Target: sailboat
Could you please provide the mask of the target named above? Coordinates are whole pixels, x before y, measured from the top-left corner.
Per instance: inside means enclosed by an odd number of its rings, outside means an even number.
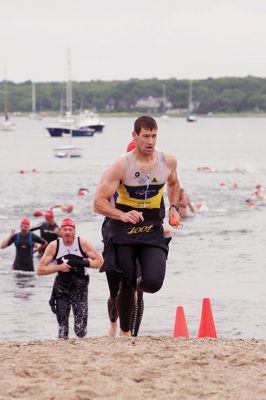
[[[8,90],[7,86],[6,69],[5,71],[5,78],[3,84],[4,105],[4,121],[1,122],[1,126],[0,127],[2,131],[11,131],[15,130],[15,124],[11,122],[9,117],[8,110]]]
[[[169,115],[166,114],[166,88],[164,83],[163,85],[163,95],[162,99],[163,107],[163,113],[161,117],[161,120],[165,122],[168,122],[170,118]]]
[[[189,84],[189,91],[188,108],[187,121],[188,122],[195,122],[197,121],[196,117],[193,112],[194,108],[193,102],[192,99],[192,82],[190,79]]]
[[[30,114],[30,118],[37,120],[41,120],[42,118],[41,116],[36,113],[36,97],[35,82],[32,82],[32,113]]]
[[[70,49],[68,49],[68,57],[67,61],[68,73],[68,79],[66,85],[66,106],[67,112],[59,120],[57,126],[47,127],[47,129],[51,137],[62,137],[66,136],[73,137],[89,137],[94,136],[95,130],[90,128],[84,127],[79,127],[77,123],[77,119],[75,115],[73,115],[72,110],[72,91],[71,70],[70,53]]]
[[[74,124],[75,120],[74,116],[72,114],[72,91],[71,70],[70,53],[70,49],[68,48],[67,58],[68,78],[66,88],[67,110],[65,119],[62,123],[62,127],[52,128],[47,128],[51,135],[50,129],[61,129],[61,136],[68,137],[70,141],[68,145],[58,147],[53,150],[55,151],[54,155],[59,158],[66,158],[81,157],[82,148],[74,146],[71,141],[72,137],[74,136],[75,128]],[[60,135],[55,135],[58,136]]]

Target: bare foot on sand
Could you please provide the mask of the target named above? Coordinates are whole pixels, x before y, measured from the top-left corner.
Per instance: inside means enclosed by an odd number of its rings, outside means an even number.
[[[131,336],[131,332],[130,331],[126,332],[125,332],[121,330],[120,331],[120,337],[129,336],[130,337]]]
[[[116,337],[117,327],[117,321],[115,322],[110,322],[109,328],[108,331],[108,336],[111,337]]]

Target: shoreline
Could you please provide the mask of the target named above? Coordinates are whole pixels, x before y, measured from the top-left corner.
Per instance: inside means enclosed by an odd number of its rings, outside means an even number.
[[[0,399],[23,399],[58,400],[121,399],[163,399],[168,400],[213,399],[249,399],[264,400],[266,391],[266,340],[244,339],[173,339],[169,337],[150,337],[124,338],[93,337],[82,339],[56,340],[21,342],[12,341],[0,342],[0,372],[1,376],[0,387]]]
[[[220,113],[200,114],[196,114],[196,117],[202,119],[202,118],[206,119],[221,118],[266,118],[266,113],[264,112],[258,113],[250,111],[250,112],[247,111],[242,113]],[[162,115],[161,113],[152,113],[148,111],[144,112],[112,112],[108,113],[103,111],[104,112],[97,112],[98,116],[102,118],[136,118],[140,115],[148,115],[152,114],[156,119],[158,118],[160,119]],[[43,118],[58,118],[59,114],[58,112],[47,112],[43,111],[38,114]],[[171,118],[186,119],[187,115],[186,113],[169,112],[165,114]],[[28,118],[31,112],[9,112],[10,117]],[[74,117],[79,115],[74,113]]]

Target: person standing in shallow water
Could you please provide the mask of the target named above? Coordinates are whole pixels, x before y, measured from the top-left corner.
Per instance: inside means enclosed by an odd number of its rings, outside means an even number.
[[[179,203],[179,214],[181,218],[186,218],[187,216],[187,206],[194,215],[195,213],[195,209],[192,204],[187,194],[183,188],[180,188]]]
[[[30,223],[29,219],[25,218],[20,221],[20,232],[16,233],[14,229],[12,229],[8,238],[1,242],[1,249],[4,249],[14,243],[16,250],[16,254],[15,259],[13,263],[13,270],[30,271],[34,271],[33,255],[36,251],[40,251],[46,247],[47,243],[45,240],[34,234],[30,230]],[[33,246],[37,243],[37,247]]]
[[[179,219],[178,209],[179,193],[180,186],[177,177],[176,168],[177,164],[174,156],[155,150],[158,128],[155,120],[149,116],[142,116],[135,121],[132,135],[136,142],[136,148],[113,163],[103,175],[96,190],[94,201],[94,209],[98,213],[108,217],[103,227],[103,238],[106,245],[104,251],[105,268],[107,272],[122,273],[122,278],[118,298],[118,304],[120,323],[120,336],[130,335],[130,326],[136,286],[137,261],[140,265],[142,280],[139,285],[145,292],[154,293],[161,289],[164,280],[169,239],[164,237],[161,210],[161,201],[163,193],[163,186],[167,183],[169,204],[169,219]],[[109,199],[117,192],[118,194],[115,207],[111,205]]]
[[[51,298],[49,303],[53,312],[56,314],[59,328],[58,338],[68,339],[69,335],[69,315],[72,307],[74,318],[74,329],[77,336],[81,338],[86,336],[87,330],[88,308],[88,287],[89,281],[88,268],[100,268],[103,263],[103,258],[95,249],[90,242],[76,235],[76,229],[74,219],[64,218],[61,224],[61,238],[51,242],[47,247],[40,261],[37,271],[38,275],[45,275],[57,273],[54,284]],[[50,264],[55,261],[57,263]]]
[[[54,218],[54,214],[52,210],[47,210],[44,215],[45,219],[46,220],[39,225],[30,229],[31,233],[33,231],[40,230],[40,234],[41,238],[45,240],[48,244],[52,241],[57,239],[60,235],[60,230],[57,223],[55,222]],[[43,250],[38,252],[41,254],[42,255],[44,251]]]

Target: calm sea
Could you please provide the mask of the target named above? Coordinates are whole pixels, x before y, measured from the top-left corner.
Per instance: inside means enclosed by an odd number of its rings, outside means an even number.
[[[145,310],[140,335],[172,335],[176,306],[184,306],[190,337],[196,337],[200,321],[202,298],[210,297],[218,336],[228,338],[266,338],[266,295],[265,222],[266,202],[259,202],[251,208],[245,202],[258,182],[266,187],[266,120],[262,118],[213,118],[199,119],[197,123],[188,123],[183,119],[172,118],[167,123],[159,120],[158,148],[173,153],[177,157],[179,179],[193,202],[204,201],[206,210],[185,221],[182,229],[177,230],[171,242],[165,282],[161,292],[154,294],[144,294]],[[124,152],[130,139],[134,118],[105,118],[106,131],[91,138],[74,138],[73,143],[83,148],[83,156],[79,159],[59,159],[54,156],[53,148],[68,143],[68,139],[48,137],[45,129],[53,120],[48,118],[38,121],[22,117],[14,120],[16,127],[15,132],[0,132],[0,184],[1,188],[0,207],[0,240],[5,239],[13,227],[18,229],[20,219],[25,216],[30,217],[32,226],[39,223],[40,219],[33,217],[34,210],[45,210],[58,203],[75,203],[74,215],[80,235],[90,240],[101,252],[101,229],[102,217],[92,211],[92,199],[99,178],[103,171],[113,160]],[[55,339],[57,335],[57,322],[48,305],[54,276],[41,277],[17,274],[11,271],[15,250],[14,245],[0,252],[0,340],[16,340]],[[108,289],[104,274],[90,270],[88,336],[105,335],[107,330],[107,316],[106,305]],[[89,195],[81,197],[77,195],[79,187],[89,188]],[[199,171],[198,167],[210,167],[212,172]],[[59,224],[62,216],[58,215],[56,219]],[[239,188],[232,188],[236,182]],[[35,257],[35,267],[39,261]]]

